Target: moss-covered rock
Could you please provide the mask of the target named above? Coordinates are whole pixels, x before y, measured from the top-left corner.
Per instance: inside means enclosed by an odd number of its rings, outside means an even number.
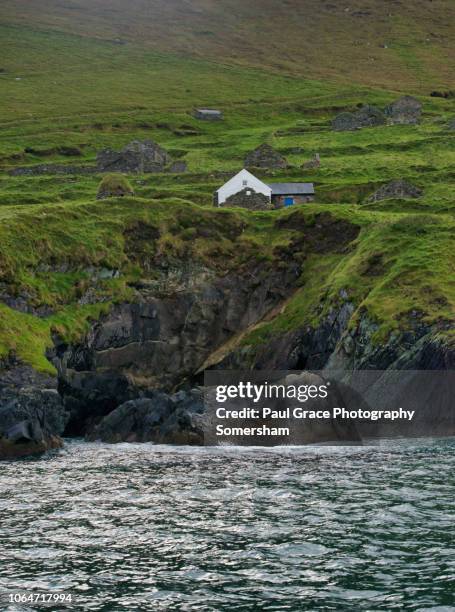
[[[121,197],[134,194],[133,189],[127,178],[119,174],[109,174],[103,178],[98,188],[97,199],[103,199],[111,197]]]

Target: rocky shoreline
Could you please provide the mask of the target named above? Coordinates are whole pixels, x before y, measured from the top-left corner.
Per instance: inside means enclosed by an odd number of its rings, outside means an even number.
[[[85,436],[89,441],[120,442],[151,442],[167,444],[203,445],[205,420],[202,381],[195,365],[201,365],[205,358],[218,344],[214,332],[202,329],[191,338],[190,330],[187,342],[178,347],[168,337],[166,342],[157,339],[166,327],[166,318],[159,304],[125,304],[96,324],[82,345],[75,347],[56,347],[51,359],[60,366],[58,379],[36,373],[30,367],[11,363],[0,375],[0,458],[7,459],[40,453],[63,446],[62,436]],[[356,329],[348,329],[353,306],[347,301],[335,310],[315,329],[307,328],[279,336],[259,347],[238,347],[210,367],[223,369],[306,370],[325,370],[342,373],[351,370],[409,370],[414,380],[419,380],[419,370],[455,370],[455,351],[438,339],[438,329],[416,323],[414,328],[380,346],[375,346],[370,339],[376,327],[365,318]],[[205,321],[210,320],[216,301],[205,314]],[[189,313],[184,310],[181,316],[188,317]],[[143,328],[137,327],[140,318]],[[257,319],[263,313],[256,311]],[[146,370],[150,378],[144,379]]]

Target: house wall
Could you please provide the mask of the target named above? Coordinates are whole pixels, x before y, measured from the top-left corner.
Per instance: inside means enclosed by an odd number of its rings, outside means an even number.
[[[270,199],[271,197],[271,188],[247,171],[243,170],[231,179],[217,191],[218,197],[218,205],[221,205],[231,196],[238,193],[246,188],[251,188],[254,192],[262,194]],[[244,185],[243,181],[247,180],[247,185]]]
[[[274,208],[281,208],[285,206],[285,197],[293,197],[294,201],[294,205],[297,204],[301,204],[310,202],[314,201],[314,196],[296,195],[292,196],[272,196],[272,203]]]
[[[269,197],[261,193],[257,193],[252,189],[247,187],[237,193],[232,195],[221,204],[221,206],[242,207],[251,210],[271,210],[272,205]]]

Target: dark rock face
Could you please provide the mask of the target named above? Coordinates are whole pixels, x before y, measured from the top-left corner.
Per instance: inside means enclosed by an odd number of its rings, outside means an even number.
[[[15,458],[44,452],[51,449],[60,447],[62,443],[60,436],[64,430],[68,416],[64,409],[62,400],[56,388],[58,382],[51,377],[39,374],[27,366],[15,365],[1,374],[0,381],[0,459]]]
[[[121,405],[109,414],[89,433],[88,438],[92,440],[100,440],[111,443],[122,442],[150,442],[172,444],[203,445],[203,432],[197,420],[197,415],[201,415],[204,410],[202,393],[197,390],[189,392],[181,391],[171,396],[160,392],[149,392],[149,396],[127,402]]]
[[[228,198],[225,201],[221,206],[224,207],[240,207],[252,210],[269,210],[273,209],[270,199],[262,193],[258,193],[250,188],[246,188],[232,195]]]
[[[385,113],[387,117],[392,124],[405,124],[414,125],[418,123],[420,119],[422,110],[422,104],[415,98],[411,96],[404,96],[399,99],[385,108]]]
[[[392,198],[420,198],[423,194],[423,190],[413,185],[407,181],[401,179],[399,180],[395,180],[383,186],[367,199],[368,202],[374,202]]]
[[[8,306],[8,307],[23,313],[32,314],[39,317],[45,317],[50,316],[53,312],[52,308],[46,305],[34,306],[33,303],[34,297],[31,292],[24,290],[16,295],[11,295],[9,291],[12,289],[5,284],[0,282],[0,301]]]
[[[72,346],[57,343],[51,358],[59,372],[66,407],[71,413],[68,433],[79,434],[122,403],[137,398],[141,391],[153,388],[171,389],[194,375],[211,353],[239,331],[258,321],[269,311],[289,295],[298,279],[300,265],[292,261],[285,266],[275,269],[267,262],[246,264],[244,268],[220,277],[216,276],[211,270],[194,266],[179,277],[169,268],[161,282],[153,285],[145,283],[138,289],[138,302],[115,305],[109,314],[96,323],[80,345]]]
[[[386,124],[386,118],[383,112],[378,108],[371,105],[366,105],[354,113],[347,112],[339,114],[332,122],[332,129],[335,131],[352,131],[363,128],[380,126]]]
[[[219,369],[243,369],[250,368],[262,370],[326,370],[332,372],[357,370],[455,370],[455,349],[437,338],[438,331],[449,329],[451,324],[447,323],[434,327],[423,324],[418,319],[405,331],[391,335],[386,343],[378,344],[372,338],[379,328],[365,313],[355,327],[349,328],[350,319],[356,307],[346,297],[341,305],[332,309],[326,318],[316,327],[307,327],[277,335],[265,344],[253,348],[247,346],[233,351],[215,366]]]
[[[102,172],[148,173],[164,171],[167,165],[172,162],[171,158],[167,152],[156,143],[147,140],[142,142],[138,141],[133,141],[125,147],[119,152],[108,149],[100,151],[97,155],[97,171]]]
[[[286,168],[288,164],[286,159],[269,145],[264,143],[247,155],[244,162],[245,168],[260,168],[275,169]]]

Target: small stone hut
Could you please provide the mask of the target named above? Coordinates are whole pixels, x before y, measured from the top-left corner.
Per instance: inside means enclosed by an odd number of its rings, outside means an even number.
[[[392,124],[405,124],[412,125],[416,124],[420,121],[422,110],[422,105],[418,99],[407,95],[400,98],[385,108],[385,113],[387,117]]]
[[[106,149],[97,153],[97,169],[101,172],[149,173],[164,171],[167,166],[172,163],[172,159],[165,149],[156,143],[150,140],[143,141],[134,141],[125,146],[121,151]]]
[[[249,153],[248,154],[245,159],[244,164],[246,168],[256,168],[279,169],[286,168],[288,164],[287,160],[278,152],[268,144],[264,143]]]
[[[223,115],[220,110],[212,109],[207,109],[201,108],[203,109],[195,109],[193,114],[196,119],[210,121],[218,121],[223,119]]]

